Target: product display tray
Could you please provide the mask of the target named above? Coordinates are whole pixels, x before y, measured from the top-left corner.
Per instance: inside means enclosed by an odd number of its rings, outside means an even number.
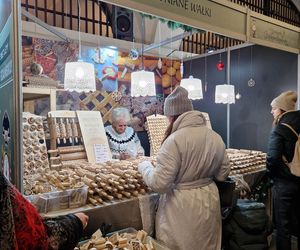
[[[29,200],[37,209],[39,213],[47,213],[60,210],[63,209],[73,208],[77,208],[85,205],[87,200],[88,186],[78,188],[70,189],[62,191],[55,191],[41,194],[25,196],[25,198]]]

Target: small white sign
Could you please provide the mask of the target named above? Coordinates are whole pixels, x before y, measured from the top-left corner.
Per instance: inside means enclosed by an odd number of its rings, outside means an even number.
[[[95,160],[96,163],[102,163],[107,161],[111,159],[110,156],[110,150],[108,146],[109,145],[101,144],[94,144]]]
[[[94,145],[96,144],[109,146],[107,138],[105,131],[101,114],[99,111],[76,111],[78,119],[80,126],[80,128],[86,151],[88,160],[88,162],[92,163],[96,163]],[[109,155],[111,155],[110,150],[109,148]]]

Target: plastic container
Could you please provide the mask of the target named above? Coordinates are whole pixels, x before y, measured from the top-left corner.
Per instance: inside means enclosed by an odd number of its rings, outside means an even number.
[[[72,189],[61,191],[57,191],[35,195],[25,196],[25,198],[29,200],[37,209],[40,213],[45,213],[58,210],[72,208],[76,208],[85,205],[87,200],[88,191],[88,187],[84,185],[84,187]]]
[[[38,211],[40,213],[46,213],[47,209],[47,199],[44,197],[40,195],[28,195],[30,196],[25,196],[26,199],[30,201],[31,204],[35,206],[35,207]]]

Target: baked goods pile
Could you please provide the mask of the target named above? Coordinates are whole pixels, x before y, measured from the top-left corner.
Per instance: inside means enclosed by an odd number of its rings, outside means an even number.
[[[80,250],[106,250],[104,249],[113,250],[123,249],[126,250],[153,250],[155,249],[150,238],[148,237],[146,232],[142,230],[134,232],[115,233],[109,237],[102,237],[101,231],[97,230],[92,236],[90,240],[79,247]]]
[[[63,163],[63,168],[73,171],[72,177],[76,179],[77,182],[83,182],[88,188],[88,202],[94,205],[102,204],[106,201],[111,201],[115,199],[119,199],[135,197],[141,194],[151,191],[144,183],[140,174],[137,170],[137,166],[140,161],[145,160],[145,157],[137,159],[122,161],[111,161],[101,164],[94,164],[82,161],[67,161]]]
[[[168,118],[166,116],[160,115],[152,115],[147,117],[147,131],[151,148],[151,153],[152,155],[156,155],[165,137],[165,133],[169,124]]]
[[[266,168],[266,154],[261,151],[237,149],[231,149],[231,148],[226,150],[228,154],[230,161],[231,170],[230,175],[244,174],[259,171]]]

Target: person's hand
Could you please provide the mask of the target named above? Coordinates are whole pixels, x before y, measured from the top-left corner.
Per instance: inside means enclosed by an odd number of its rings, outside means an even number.
[[[126,153],[121,153],[120,156],[120,160],[125,160],[130,158],[130,155],[129,154],[125,152]]]
[[[89,218],[86,214],[80,212],[80,213],[73,214],[78,217],[82,223],[83,227],[83,229],[85,229],[88,223]]]
[[[151,162],[148,161],[144,161],[138,164],[138,170],[142,175],[147,169],[152,168],[154,167],[152,165]]]

